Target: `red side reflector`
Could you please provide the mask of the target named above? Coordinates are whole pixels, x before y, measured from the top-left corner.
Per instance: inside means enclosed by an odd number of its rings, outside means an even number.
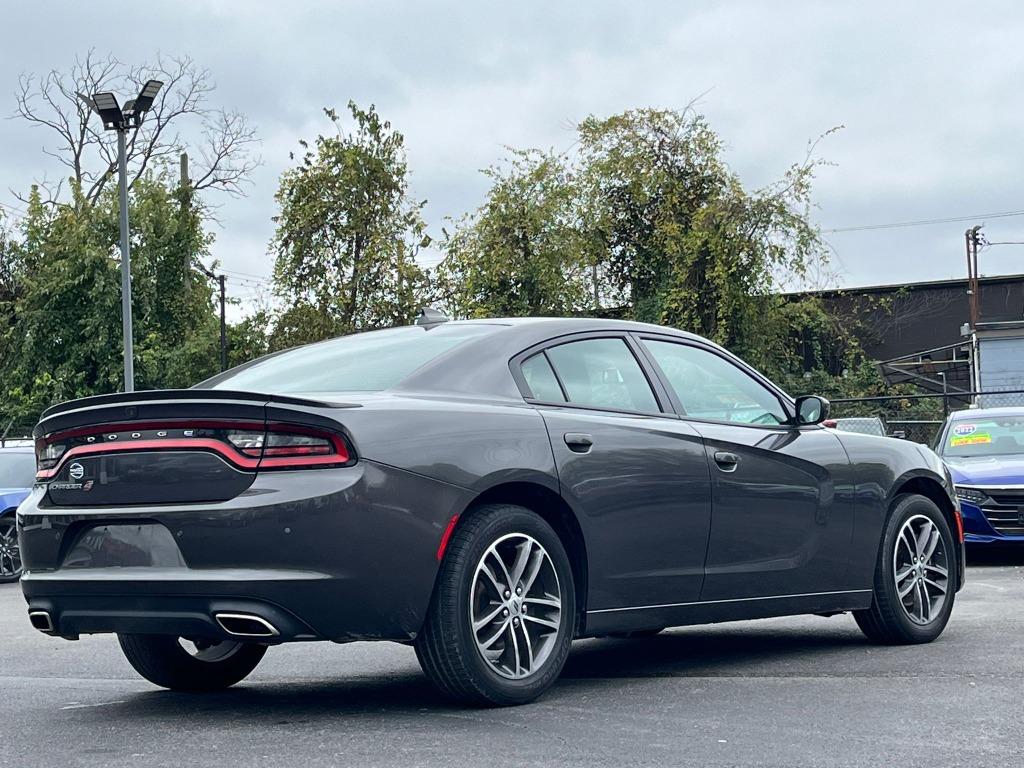
[[[456,514],[451,518],[442,535],[436,555],[438,561],[440,562],[443,558],[446,549],[459,518],[459,514]]]
[[[959,542],[964,544],[965,538],[965,534],[962,517],[958,503],[955,508],[955,517]]]

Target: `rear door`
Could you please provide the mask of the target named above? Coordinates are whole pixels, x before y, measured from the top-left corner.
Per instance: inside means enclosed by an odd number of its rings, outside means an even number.
[[[564,497],[577,512],[587,540],[589,567],[589,606],[590,611],[697,601],[700,593],[710,522],[710,475],[700,434],[671,413],[664,390],[643,365],[634,341],[624,334],[586,334],[567,338],[545,348],[533,348],[513,361],[512,368],[528,400],[539,407],[547,425]]]
[[[677,411],[703,436],[712,478],[713,497],[711,529],[701,599],[707,601],[809,594],[841,590],[845,585],[854,517],[854,488],[849,479],[849,459],[834,432],[819,426],[796,427],[788,425],[789,411],[777,392],[755,373],[714,347],[645,335],[640,342],[664,380]]]

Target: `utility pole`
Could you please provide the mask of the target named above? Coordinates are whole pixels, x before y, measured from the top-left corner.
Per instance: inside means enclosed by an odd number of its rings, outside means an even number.
[[[226,328],[226,316],[225,311],[226,299],[225,276],[222,272],[218,277],[220,298],[220,351],[221,371],[227,370],[227,351]]]
[[[201,263],[196,262],[194,266],[203,274],[217,282],[219,287],[220,343],[220,370],[224,372],[227,368],[226,310],[226,277],[223,273],[218,275],[211,270],[206,269]],[[179,157],[179,178],[180,188],[187,193],[190,187],[190,181],[188,168],[189,160],[187,152],[182,152]],[[183,195],[183,202],[190,199],[187,195]],[[191,261],[191,254],[186,256]]]
[[[219,287],[220,331],[220,362],[222,371],[227,370],[227,350],[226,327],[226,277],[223,273],[219,275],[208,269],[197,261],[195,265],[196,269],[211,279],[216,281]]]
[[[968,274],[968,288],[971,330],[975,329],[980,319],[980,290],[978,268],[978,252],[980,240],[979,233],[982,228],[979,224],[965,231],[965,240]]]

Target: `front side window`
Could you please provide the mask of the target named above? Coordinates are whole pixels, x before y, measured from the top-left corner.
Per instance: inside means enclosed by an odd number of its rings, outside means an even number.
[[[695,418],[748,424],[777,425],[787,421],[787,415],[778,398],[769,390],[745,372],[722,357],[704,349],[677,343],[646,339],[642,342],[660,366],[683,408],[686,415]]]
[[[651,387],[638,362],[622,338],[598,338],[566,343],[547,349],[547,355],[564,388],[570,403],[599,408],[644,412],[657,412],[659,407]]]

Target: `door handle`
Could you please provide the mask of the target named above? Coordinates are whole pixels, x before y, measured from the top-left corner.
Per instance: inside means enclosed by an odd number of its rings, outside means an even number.
[[[589,453],[593,444],[593,440],[591,435],[583,433],[564,433],[564,441],[570,450],[579,453]]]
[[[725,472],[732,472],[736,470],[740,458],[734,453],[722,451],[717,451],[714,455],[714,459],[719,469]]]

